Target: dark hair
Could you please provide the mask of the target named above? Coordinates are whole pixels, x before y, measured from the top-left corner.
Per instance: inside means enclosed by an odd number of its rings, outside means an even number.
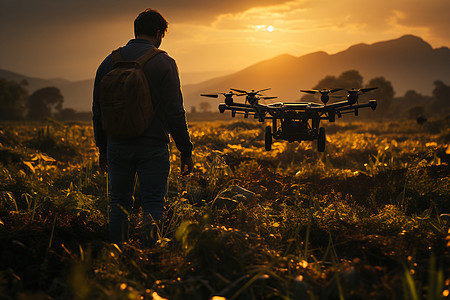
[[[163,37],[167,31],[168,23],[161,14],[157,11],[153,9],[147,9],[140,13],[137,17],[134,22],[134,30],[135,36],[141,35],[156,36],[157,31],[160,31]]]

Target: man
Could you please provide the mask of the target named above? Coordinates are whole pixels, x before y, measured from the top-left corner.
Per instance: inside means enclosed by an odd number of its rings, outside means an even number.
[[[164,202],[167,192],[168,178],[170,167],[168,146],[170,133],[181,155],[181,170],[184,175],[191,173],[193,169],[192,152],[192,146],[187,127],[178,71],[175,61],[164,52],[156,55],[147,62],[144,67],[144,72],[149,85],[152,103],[156,113],[149,127],[138,138],[122,139],[107,135],[102,127],[102,113],[100,107],[100,83],[104,75],[112,69],[112,55],[107,56],[97,70],[94,86],[93,103],[93,119],[94,133],[100,156],[99,160],[101,169],[109,172],[111,205],[110,206],[110,238],[113,243],[128,242],[129,215],[133,204],[133,193],[136,173],[139,179],[144,217],[144,228],[142,244],[151,244],[155,241],[154,230],[154,224],[160,223],[164,215]],[[159,47],[166,32],[168,23],[160,13],[155,10],[148,9],[138,15],[134,22],[135,39],[130,40],[120,51],[121,56],[124,61],[135,61],[150,49]]]

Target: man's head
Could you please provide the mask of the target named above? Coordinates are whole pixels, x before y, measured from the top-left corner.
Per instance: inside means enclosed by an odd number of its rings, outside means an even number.
[[[159,47],[161,40],[164,36],[167,31],[168,23],[164,18],[158,11],[151,9],[147,9],[138,15],[134,22],[134,29],[135,37],[139,38],[140,37],[150,37],[155,38],[157,43],[159,40],[159,44],[154,46]]]

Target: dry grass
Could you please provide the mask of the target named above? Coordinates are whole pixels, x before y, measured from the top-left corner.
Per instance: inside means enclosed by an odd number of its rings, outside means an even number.
[[[329,126],[326,153],[317,153],[312,143],[274,143],[272,152],[264,151],[262,123],[249,121],[192,123],[190,127],[194,144],[195,173],[187,178],[180,177],[175,146],[171,143],[172,157],[167,221],[160,230],[160,241],[154,249],[141,249],[138,239],[140,207],[136,207],[132,213],[132,242],[120,248],[107,242],[107,178],[98,170],[91,126],[87,123],[0,123],[0,298],[75,299],[220,299],[328,299],[438,299],[448,297],[450,281],[450,210],[450,181],[449,172],[450,144],[449,119],[440,119],[421,126],[411,122],[355,123],[339,122]]]

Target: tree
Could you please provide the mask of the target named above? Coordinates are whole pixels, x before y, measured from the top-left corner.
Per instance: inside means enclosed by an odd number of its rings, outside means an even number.
[[[385,113],[389,112],[389,108],[390,108],[395,95],[395,92],[392,85],[390,81],[388,81],[383,77],[375,77],[369,81],[366,87],[377,87],[377,89],[370,92],[369,97],[377,100],[377,111],[383,112]]]
[[[450,113],[450,86],[446,85],[443,81],[439,80],[438,80],[434,82],[435,87],[432,92],[433,97],[432,101],[428,107],[429,111],[433,114],[443,115],[444,114]]]
[[[362,88],[363,82],[363,78],[357,70],[351,70],[343,72],[337,79],[337,83],[339,85],[335,87],[337,88],[350,89],[358,89]]]
[[[354,89],[352,88],[358,89],[362,87],[363,83],[363,78],[357,70],[349,70],[341,73],[338,77],[331,75],[329,75],[320,80],[313,88],[318,90],[323,89],[332,89],[337,88],[346,89]],[[312,101],[317,98],[311,95],[305,95],[300,99],[303,101]]]
[[[354,70],[349,70],[341,73],[338,77],[332,76],[327,76],[321,80],[319,82],[313,89],[331,89],[335,88],[350,89],[354,88],[357,89],[362,88],[363,78],[358,71]]]
[[[409,104],[423,104],[424,102],[429,100],[428,97],[426,97],[419,93],[414,90],[408,90],[403,97],[404,100],[408,101]]]
[[[312,88],[317,89],[327,89],[336,88],[338,83],[338,80],[336,76],[328,75],[319,81],[317,85]]]
[[[50,117],[54,117],[55,113],[61,111],[64,99],[59,89],[55,87],[46,87],[35,91],[29,98],[26,104],[28,111],[27,118],[31,120],[38,120]]]
[[[1,78],[0,81],[0,120],[18,120],[23,119],[24,105],[28,96],[28,92],[26,88],[25,88],[28,83],[25,81],[18,83]]]
[[[428,108],[432,100],[432,97],[423,95],[414,90],[407,90],[403,96],[394,98],[390,107],[391,112],[398,112],[397,115],[402,114],[406,117],[415,119],[420,114],[426,116],[429,112]],[[424,110],[421,113],[420,110]]]
[[[409,119],[416,119],[421,116],[424,116],[425,114],[425,108],[422,106],[414,106],[408,109],[408,115]]]
[[[433,95],[436,101],[440,104],[445,105],[449,105],[450,103],[450,87],[440,80],[438,80],[434,82],[435,87],[432,92]]]
[[[199,103],[199,108],[201,112],[209,112],[211,108],[211,104],[208,102],[203,102]]]

